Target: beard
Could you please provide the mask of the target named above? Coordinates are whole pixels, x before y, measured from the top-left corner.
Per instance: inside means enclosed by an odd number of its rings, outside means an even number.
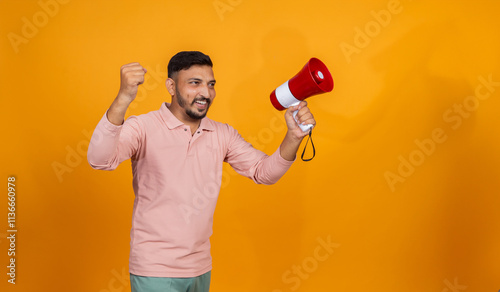
[[[195,98],[193,101],[189,106],[193,106],[196,101],[206,101],[207,105],[207,108],[203,110],[201,109],[192,110],[191,108],[187,108],[186,105],[187,105],[187,101],[180,93],[176,88],[176,90],[177,102],[180,107],[185,109],[186,114],[191,118],[195,120],[203,119],[206,115],[210,106],[210,100],[206,98],[200,97],[202,98]]]

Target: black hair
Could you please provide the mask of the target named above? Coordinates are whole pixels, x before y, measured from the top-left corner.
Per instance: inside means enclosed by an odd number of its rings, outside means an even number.
[[[188,69],[194,65],[205,65],[213,67],[212,61],[209,56],[202,53],[198,51],[181,51],[172,57],[170,60],[167,68],[168,72],[168,77],[170,78],[178,72],[182,70]]]

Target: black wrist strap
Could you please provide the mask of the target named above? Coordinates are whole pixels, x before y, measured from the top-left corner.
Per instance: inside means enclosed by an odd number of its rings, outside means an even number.
[[[309,133],[308,140],[307,140],[302,153],[301,158],[304,162],[311,161],[315,156],[315,147],[312,138],[312,128]],[[313,149],[313,154],[311,158],[305,159],[304,160],[305,151],[307,147],[309,140],[311,141],[312,151]]]

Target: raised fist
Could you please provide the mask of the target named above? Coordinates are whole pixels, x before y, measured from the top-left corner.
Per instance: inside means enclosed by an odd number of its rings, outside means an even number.
[[[129,102],[132,102],[135,98],[137,94],[138,90],[138,86],[144,82],[144,77],[147,70],[138,63],[134,62],[129,64],[123,65],[121,68],[121,82],[120,87],[119,94],[125,98],[127,98]]]

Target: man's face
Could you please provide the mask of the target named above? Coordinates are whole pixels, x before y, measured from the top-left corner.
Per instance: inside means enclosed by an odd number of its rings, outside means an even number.
[[[185,112],[188,117],[192,119],[201,119],[205,117],[211,104],[215,97],[216,93],[214,87],[216,82],[214,78],[213,71],[210,66],[202,65],[192,65],[189,69],[180,71],[173,78],[175,82],[175,98],[178,104]]]

